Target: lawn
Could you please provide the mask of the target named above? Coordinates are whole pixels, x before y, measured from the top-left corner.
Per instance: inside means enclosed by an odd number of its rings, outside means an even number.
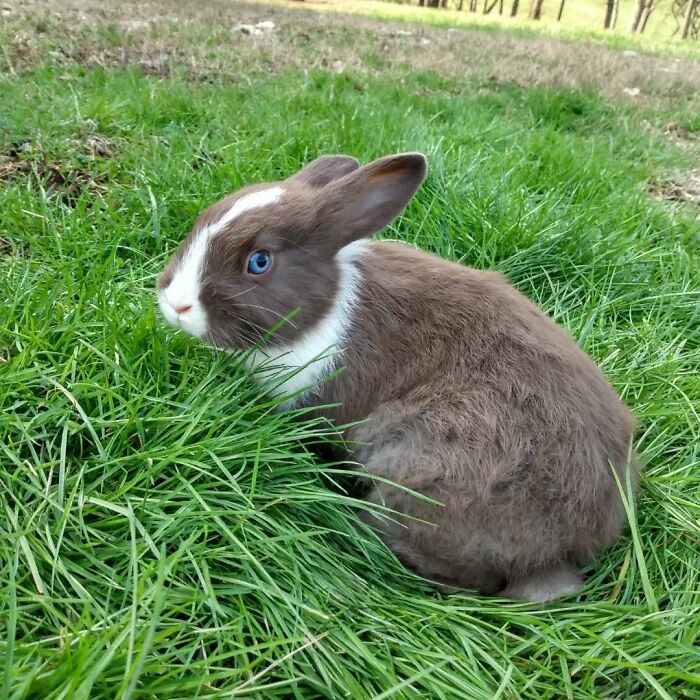
[[[164,0],[109,8],[83,3],[50,15],[43,6],[15,6],[0,26],[0,626],[1,698],[432,698],[466,699],[693,698],[700,697],[700,209],[698,61],[618,54],[610,48],[586,46],[580,72],[557,73],[557,65],[576,58],[577,45],[504,33],[416,28],[444,49],[466,36],[490,46],[493,65],[466,71],[390,42],[392,23],[216,1],[198,11]],[[639,419],[637,445],[644,467],[637,507],[624,538],[586,571],[588,582],[580,597],[541,607],[440,591],[405,571],[356,516],[357,503],[337,485],[346,467],[318,456],[329,426],[282,411],[251,382],[238,357],[210,349],[165,325],[154,307],[154,278],[204,206],[245,183],[285,177],[319,153],[348,152],[363,161],[409,148],[429,155],[430,176],[405,214],[385,233],[465,264],[498,270],[566,327],[596,360]],[[530,45],[552,72],[513,79],[505,55]],[[273,17],[278,27],[271,37],[244,37],[230,29],[240,21]],[[594,81],[589,66],[616,64],[629,82]],[[637,97],[622,91],[641,84]]]

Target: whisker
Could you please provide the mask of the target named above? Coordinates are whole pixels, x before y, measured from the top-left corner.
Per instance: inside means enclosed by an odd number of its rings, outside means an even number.
[[[252,321],[245,320],[244,323],[256,334],[254,335],[238,325],[237,324],[236,331],[241,338],[252,344],[257,344],[258,341],[263,340],[269,335],[269,330],[258,324]],[[240,323],[241,320],[232,314],[230,316]]]
[[[223,295],[224,300],[231,300],[243,295],[254,289],[258,286],[258,282],[248,288],[242,291],[235,293],[227,294],[227,287],[220,287],[216,288],[216,292],[223,292],[222,297]]]
[[[294,322],[285,315],[263,306],[251,304],[238,304],[239,307],[245,307],[256,308],[264,310],[277,316],[281,319],[285,319],[291,326],[297,329],[297,325],[293,323]]]

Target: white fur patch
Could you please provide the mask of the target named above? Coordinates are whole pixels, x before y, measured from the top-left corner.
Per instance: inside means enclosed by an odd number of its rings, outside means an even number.
[[[219,220],[205,227],[198,232],[180,262],[168,287],[158,292],[158,301],[164,316],[168,322],[183,329],[194,336],[201,337],[206,333],[207,327],[206,313],[199,300],[201,285],[201,272],[209,241],[228,224],[246,211],[266,206],[280,200],[284,191],[282,187],[277,186],[251,193],[237,200]],[[189,305],[189,310],[185,313],[178,315],[174,309]]]
[[[355,262],[367,251],[368,241],[360,240],[347,245],[336,254],[340,275],[337,295],[327,316],[295,342],[287,346],[276,346],[257,351],[252,354],[249,363],[250,368],[255,371],[256,377],[261,383],[269,384],[273,394],[280,395],[298,394],[282,404],[286,408],[302,403],[307,390],[311,390],[337,368],[349,331],[353,312],[357,305],[361,280],[361,274]]]

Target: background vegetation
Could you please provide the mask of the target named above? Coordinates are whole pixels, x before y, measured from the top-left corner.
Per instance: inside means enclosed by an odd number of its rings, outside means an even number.
[[[589,0],[531,0],[527,3],[516,0],[414,0],[384,0],[404,4],[414,4],[422,8],[431,8],[509,17],[516,22],[524,17],[535,22],[546,21],[550,24],[563,22],[588,30],[598,27],[608,31],[614,31],[622,27],[635,34],[643,34],[648,31],[682,39],[697,39],[700,35],[700,4],[695,0],[604,0],[596,3]]]

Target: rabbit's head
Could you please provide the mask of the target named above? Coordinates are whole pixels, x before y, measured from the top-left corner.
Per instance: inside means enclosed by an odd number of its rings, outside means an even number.
[[[421,154],[409,153],[382,158],[362,167],[351,156],[322,156],[285,181],[244,187],[205,210],[158,280],[158,302],[167,321],[218,346],[242,350],[262,340],[284,346],[319,324],[329,313],[339,293],[342,260],[352,249],[352,244],[379,231],[401,213],[425,178],[426,160]]]

